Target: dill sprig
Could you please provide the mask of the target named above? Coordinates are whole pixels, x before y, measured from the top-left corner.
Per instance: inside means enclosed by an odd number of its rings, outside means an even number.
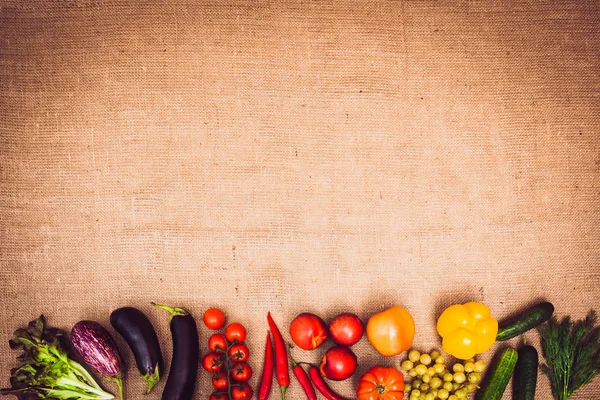
[[[600,326],[595,326],[597,321],[597,314],[592,309],[585,319],[573,322],[570,317],[565,317],[560,323],[555,316],[538,328],[541,336],[541,345],[543,354],[547,363],[541,366],[542,370],[549,378],[554,398],[558,400],[567,400],[579,389],[591,381],[594,377],[600,373]]]

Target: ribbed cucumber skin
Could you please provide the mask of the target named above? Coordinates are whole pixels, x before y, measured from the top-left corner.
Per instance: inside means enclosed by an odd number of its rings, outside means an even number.
[[[502,399],[503,394],[509,382],[518,359],[518,352],[513,348],[509,347],[500,351],[495,357],[489,370],[486,374],[480,388],[476,393],[475,398],[477,400],[498,400]]]
[[[538,353],[536,349],[528,344],[518,349],[518,357],[513,376],[513,400],[534,400],[538,374]]]
[[[496,341],[504,341],[515,337],[547,321],[552,315],[554,311],[554,307],[552,303],[548,302],[541,302],[529,308],[517,316],[501,322],[500,321]]]

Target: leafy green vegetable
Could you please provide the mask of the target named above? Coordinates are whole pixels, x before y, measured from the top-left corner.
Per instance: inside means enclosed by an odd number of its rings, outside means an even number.
[[[18,329],[14,332],[13,337],[9,342],[11,349],[23,351],[21,355],[16,358],[23,363],[19,367],[12,369],[10,378],[11,388],[1,389],[0,394],[5,395],[14,395],[20,400],[49,399],[114,399],[113,395],[103,390],[89,373],[78,363],[68,358],[68,349],[64,332],[55,328],[47,328],[45,319],[43,315],[36,320],[31,321],[26,328]]]
[[[539,328],[543,354],[546,360],[546,364],[542,366],[542,371],[549,377],[554,398],[558,400],[567,400],[579,389],[591,381],[594,377],[600,373],[600,326],[596,326],[597,316],[595,311],[591,311],[585,319],[573,323],[570,318],[566,316],[560,323],[555,316]]]

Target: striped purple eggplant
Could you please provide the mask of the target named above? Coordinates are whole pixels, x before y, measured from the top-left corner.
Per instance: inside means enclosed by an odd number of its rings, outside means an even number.
[[[96,372],[108,379],[116,382],[118,386],[121,400],[123,398],[122,373],[122,361],[115,342],[109,332],[101,325],[94,321],[79,321],[73,328],[71,334],[71,341],[75,349],[88,366]]]

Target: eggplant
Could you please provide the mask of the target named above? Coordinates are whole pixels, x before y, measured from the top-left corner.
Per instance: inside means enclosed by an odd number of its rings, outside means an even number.
[[[173,355],[167,381],[162,394],[162,400],[191,400],[193,397],[198,369],[200,355],[199,346],[199,340],[196,323],[192,315],[184,309],[151,303],[156,307],[169,311],[171,315],[170,322],[170,329],[172,334],[173,346]]]
[[[80,321],[72,328],[71,335],[71,341],[74,348],[84,361],[91,369],[105,377],[106,379],[114,381],[117,385],[119,390],[120,399],[123,400],[123,384],[122,379],[123,375],[122,368],[123,364],[115,342],[109,332],[100,324],[94,321]]]
[[[131,307],[122,307],[112,312],[110,316],[110,322],[113,327],[125,340],[131,349],[136,361],[137,367],[142,377],[148,384],[146,394],[150,393],[155,384],[160,381],[164,368],[161,350],[158,338],[155,330],[148,318],[138,309]]]

